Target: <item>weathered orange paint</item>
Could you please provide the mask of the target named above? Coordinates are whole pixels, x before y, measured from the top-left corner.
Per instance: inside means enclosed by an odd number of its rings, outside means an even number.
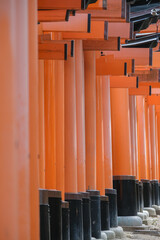
[[[156,131],[156,155],[157,169],[156,168],[157,172],[157,180],[159,180],[159,158],[158,143],[158,118],[157,114],[155,115],[156,121],[156,127],[155,125]]]
[[[29,191],[29,165],[28,152],[29,154],[28,129],[28,86],[28,75],[25,74],[28,73],[28,33],[26,28],[22,27],[23,23],[26,27],[27,21],[27,9],[24,9],[24,6],[19,6],[16,2],[10,1],[2,1],[0,9],[0,27],[3,32],[3,37],[0,38],[0,52],[1,50],[0,59],[0,76],[2,80],[0,82],[0,110],[1,114],[0,121],[0,141],[1,163],[0,173],[1,189],[2,198],[1,199],[0,212],[1,216],[0,239],[9,239],[14,240],[19,239],[19,235],[25,239],[29,239],[30,231],[30,226],[29,219],[30,215],[29,202],[29,198],[25,199],[26,195]],[[17,36],[20,29],[23,31],[17,42]],[[21,210],[26,218],[25,221],[23,220]],[[23,43],[19,44],[24,38],[26,36],[26,40]],[[25,48],[25,55],[22,54],[22,49]],[[22,62],[21,69],[19,67],[21,57]],[[21,11],[17,14],[17,10]],[[21,218],[24,222],[20,222]]]
[[[56,77],[55,86],[55,117],[56,127],[55,131],[56,145],[56,150],[55,148],[56,154],[56,189],[61,191],[62,193],[62,199],[64,199],[64,183],[65,179],[64,170],[64,153],[65,149],[64,144],[65,139],[64,138],[64,134],[65,130],[64,125],[65,125],[64,118],[64,83],[64,61],[55,61],[55,79]]]
[[[136,179],[139,179],[139,175],[138,160],[138,142],[137,125],[137,105],[136,96],[131,96],[129,97],[130,113],[130,117],[131,135],[131,146],[132,164],[132,173],[135,177],[136,175]]]
[[[37,34],[38,36],[37,27],[37,0],[28,0],[28,8],[29,12],[28,17],[29,21],[28,25],[29,41],[29,93],[29,117],[30,117],[29,121],[30,133],[29,131],[30,137],[30,170],[29,174],[30,180],[30,196],[29,194],[30,200],[30,240],[39,240],[39,196],[38,189],[39,185],[38,176],[39,167],[38,150],[38,60],[37,62],[38,56],[38,47]],[[22,5],[18,3],[19,7]]]
[[[148,179],[148,165],[147,152],[146,133],[146,129],[145,112],[145,98],[142,96],[137,96],[137,108],[138,126],[138,142],[139,160],[139,180],[144,179]]]
[[[150,126],[150,131],[151,147],[151,158],[152,174],[152,180],[153,180],[157,179],[158,181],[158,168],[157,164],[156,147],[156,128],[155,111],[155,105],[149,105],[149,110]]]
[[[105,187],[104,168],[104,143],[103,138],[104,140],[103,133],[103,119],[102,94],[102,77],[97,76],[96,79],[96,172],[97,170],[96,176],[96,180],[97,190],[99,190],[101,195],[105,195]]]
[[[94,50],[89,52],[85,51],[84,54],[85,77],[85,127],[86,135],[85,133],[86,139],[86,188],[89,189],[96,189],[96,77],[95,58],[95,54]]]
[[[159,169],[158,167],[159,173],[158,172],[159,177],[159,183],[160,181],[160,112],[157,112],[157,131],[158,145],[158,163]]]
[[[39,90],[38,94],[39,102],[39,184],[40,188],[45,188],[45,135],[44,110],[44,62],[43,60],[39,60],[38,63],[38,77],[39,75],[38,84],[39,82],[38,86]]]
[[[55,61],[51,60],[48,60],[44,61],[44,75],[45,73],[44,81],[44,88],[45,94],[44,92],[45,108],[45,185],[47,189],[56,189],[56,161],[55,150],[56,146],[55,131]]]
[[[110,91],[110,77],[108,76],[102,76],[102,99],[103,117],[103,132],[104,150],[104,165],[105,183],[105,188],[113,188],[113,177],[112,158],[112,142],[111,123],[111,110]]]
[[[84,90],[84,62],[83,45],[82,40],[76,40],[75,43],[75,64],[76,84],[76,113],[77,133],[77,182],[78,192],[85,192],[86,190],[86,161],[85,140],[85,107]]]
[[[65,73],[64,71],[65,77],[65,192],[72,192],[76,193],[77,191],[77,146],[76,125],[76,92],[75,71],[75,57],[74,57],[67,60],[64,65],[65,67]]]
[[[113,160],[113,175],[132,175],[132,170],[131,151],[131,138],[130,129],[129,108],[129,93],[128,89],[112,88],[111,89],[111,108],[112,130],[112,138]]]
[[[149,117],[149,111],[148,104],[146,100],[146,97],[145,99],[145,123],[146,139],[146,145],[147,159],[147,163],[148,179],[151,179],[151,156],[150,141],[150,134],[149,130],[150,126]]]

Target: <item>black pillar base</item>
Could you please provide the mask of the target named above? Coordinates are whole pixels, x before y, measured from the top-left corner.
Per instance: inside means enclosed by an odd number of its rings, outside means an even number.
[[[62,240],[70,240],[70,216],[69,203],[67,202],[62,202]]]
[[[114,187],[117,191],[117,198],[118,212],[118,216],[137,216],[137,202],[136,185],[136,181],[135,176],[114,176],[113,179],[113,185]]]
[[[82,197],[83,213],[83,232],[84,240],[91,240],[92,235],[91,232],[91,208],[90,197],[89,193],[84,192],[80,192],[80,193]]]
[[[109,197],[109,205],[110,221],[110,226],[111,228],[118,227],[118,221],[117,217],[118,213],[117,208],[117,191],[114,189],[105,189],[105,195]]]
[[[143,183],[141,182],[139,182],[139,202],[140,212],[143,212],[144,205],[143,192]]]
[[[144,207],[151,207],[152,205],[152,200],[151,198],[152,194],[151,189],[151,185],[150,180],[141,179],[141,181],[143,184],[143,193]]]
[[[137,212],[140,212],[140,197],[139,186],[139,182],[140,181],[136,180],[136,187],[137,201]]]
[[[101,229],[102,231],[109,230],[110,228],[110,221],[109,206],[109,197],[107,196],[102,196],[100,197],[101,203]]]
[[[159,191],[158,180],[153,180],[151,181],[152,189],[152,205],[159,205]]]
[[[50,240],[50,216],[48,200],[48,191],[44,189],[40,189],[39,191],[40,201],[40,240]]]
[[[65,193],[65,200],[69,202],[70,214],[70,240],[82,240],[83,238],[83,222],[82,205],[82,198],[80,194],[76,193]]]
[[[101,215],[100,198],[100,192],[95,190],[88,190],[86,191],[90,194],[91,206],[91,221],[92,233],[92,237],[97,238],[101,238]]]
[[[160,203],[160,182],[158,186],[159,186],[159,205]]]
[[[48,200],[50,208],[50,218],[51,236],[51,240],[53,240],[57,239],[62,240],[62,216],[61,199],[61,193],[60,191],[52,190],[48,190]]]

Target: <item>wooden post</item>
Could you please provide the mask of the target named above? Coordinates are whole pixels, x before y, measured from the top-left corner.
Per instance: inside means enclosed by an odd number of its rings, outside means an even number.
[[[85,108],[84,87],[84,62],[83,45],[82,40],[76,40],[75,43],[75,64],[76,84],[76,113],[77,133],[77,182],[78,192],[85,192],[86,190],[86,162],[85,141]]]
[[[96,79],[96,169],[97,173],[96,176],[97,190],[99,190],[101,195],[104,195],[105,193],[105,184],[104,175],[105,177],[104,170],[104,143],[103,138],[104,140],[103,133],[103,117],[102,98],[102,78],[101,76],[97,76]]]
[[[85,116],[86,146],[86,185],[87,189],[91,190],[95,190],[96,188],[96,78],[95,57],[95,52],[93,51],[87,52],[87,50],[84,54],[85,77]]]
[[[65,61],[65,113],[65,192],[72,193],[77,193],[77,147],[76,126],[76,97],[75,66],[75,59],[74,57]]]
[[[150,122],[150,130],[151,146],[151,156],[152,172],[152,180],[156,180],[158,176],[157,177],[158,173],[158,168],[156,160],[156,131],[155,133],[156,129],[156,127],[155,123],[156,125],[155,116],[155,105],[149,105]]]
[[[137,103],[138,121],[138,137],[139,161],[139,180],[144,179],[148,179],[148,161],[147,156],[146,139],[146,129],[145,112],[145,100],[144,96],[137,96]]]
[[[158,154],[159,152],[158,157],[159,171],[159,183],[160,181],[160,151],[159,153],[160,149],[160,112],[157,112],[157,133],[158,137],[157,135],[158,139]]]
[[[28,0],[28,5],[29,13],[28,17],[29,21],[28,25],[29,39],[29,92],[30,90],[29,99],[29,108],[30,106],[29,112],[30,116],[29,122],[30,132],[30,218],[30,227],[31,231],[30,240],[39,240],[39,196],[38,189],[39,185],[38,176],[39,167],[38,150],[38,60],[37,62],[38,56],[38,50],[37,33],[38,35],[37,28],[37,0]]]
[[[45,185],[47,189],[56,189],[56,164],[55,147],[56,149],[55,141],[56,143],[55,134],[55,61],[53,60],[45,60],[44,63],[44,69],[45,77],[44,81],[45,81],[44,87],[45,95],[45,160],[46,164],[45,169]]]
[[[62,193],[62,199],[64,199],[64,185],[65,177],[64,164],[65,158],[64,154],[65,148],[64,142],[65,140],[64,130],[65,132],[64,124],[65,126],[64,117],[64,113],[65,115],[64,108],[64,103],[65,105],[64,98],[64,61],[58,60],[59,61],[55,61],[55,79],[56,77],[55,86],[55,115],[56,127],[55,132],[56,136],[56,189],[61,191]]]
[[[44,62],[43,60],[39,60],[38,63],[38,70],[39,82],[38,86],[39,90],[39,127],[39,184],[40,188],[45,188],[45,135],[44,110]]]
[[[130,113],[130,117],[131,135],[131,146],[132,164],[132,173],[135,177],[136,175],[136,179],[139,179],[139,173],[138,156],[138,146],[137,123],[137,105],[136,96],[129,96]]]
[[[112,142],[111,123],[111,110],[110,91],[110,80],[109,76],[103,76],[102,79],[102,97],[103,105],[102,103],[103,111],[103,132],[104,150],[104,164],[105,182],[105,188],[108,189],[112,189],[113,187],[113,178],[112,159]]]
[[[121,88],[115,89],[111,88],[111,109],[112,127],[113,161],[113,185],[116,190],[117,188],[117,194],[118,216],[137,216],[137,204],[136,183],[136,178],[133,174],[132,168],[131,149],[131,139],[130,128],[129,105],[129,90]]]
[[[120,89],[112,88],[111,91],[111,107],[112,129],[112,140],[113,148],[112,146],[113,152],[113,175],[132,175],[132,171],[131,150],[131,137],[130,132],[129,111],[129,100],[128,89]]]
[[[152,170],[151,163],[151,153],[150,138],[150,129],[149,131],[150,127],[149,114],[149,108],[147,100],[146,102],[146,97],[145,99],[145,121],[146,129],[145,127],[146,131],[146,144],[147,158],[148,162],[147,163],[147,170],[148,180],[152,179],[151,178],[151,170],[152,172],[151,168]]]

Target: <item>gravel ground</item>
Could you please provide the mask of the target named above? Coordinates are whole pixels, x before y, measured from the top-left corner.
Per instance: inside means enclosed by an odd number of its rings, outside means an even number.
[[[123,239],[126,240],[138,240],[136,239],[143,240],[160,240],[160,236],[153,236],[150,234],[138,234],[131,232],[124,232],[125,235]],[[153,229],[155,232],[160,234],[160,216],[156,217],[158,218],[148,218],[148,224],[152,232]]]

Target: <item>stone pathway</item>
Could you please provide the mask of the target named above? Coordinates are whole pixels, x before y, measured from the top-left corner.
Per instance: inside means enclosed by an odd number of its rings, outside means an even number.
[[[148,224],[150,227],[151,232],[149,233],[146,232],[145,234],[141,234],[137,233],[139,234],[132,232],[124,232],[125,235],[123,239],[126,240],[138,240],[136,239],[143,240],[160,240],[160,236],[153,236],[156,235],[160,234],[160,216],[159,216],[155,218],[148,218]],[[118,240],[117,238],[116,240]]]

